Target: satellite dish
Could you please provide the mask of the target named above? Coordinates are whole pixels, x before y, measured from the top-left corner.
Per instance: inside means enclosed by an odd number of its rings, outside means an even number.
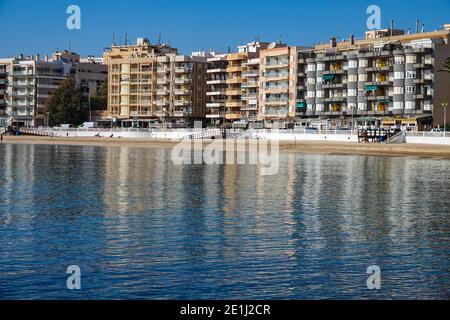
[[[277,43],[275,42],[274,42],[270,43],[270,45],[268,47],[268,49],[274,49],[277,45]]]

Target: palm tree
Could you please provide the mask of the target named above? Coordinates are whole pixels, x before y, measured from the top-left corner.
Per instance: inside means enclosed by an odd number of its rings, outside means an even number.
[[[450,57],[446,59],[445,63],[442,64],[442,69],[439,71],[444,72],[450,73]]]

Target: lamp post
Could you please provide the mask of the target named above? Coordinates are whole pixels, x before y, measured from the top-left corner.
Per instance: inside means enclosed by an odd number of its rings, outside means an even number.
[[[442,106],[444,110],[444,138],[446,135],[446,125],[447,121],[446,116],[446,112],[448,105],[448,103],[444,102],[446,103],[442,103]]]

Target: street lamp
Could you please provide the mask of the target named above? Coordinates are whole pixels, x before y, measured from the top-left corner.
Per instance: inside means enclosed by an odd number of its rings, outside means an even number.
[[[444,136],[446,136],[446,125],[447,121],[446,116],[446,112],[448,105],[448,103],[444,102],[446,103],[442,103],[442,106],[444,110]]]

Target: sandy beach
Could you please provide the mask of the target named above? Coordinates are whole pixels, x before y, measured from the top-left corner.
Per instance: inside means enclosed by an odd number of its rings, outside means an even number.
[[[329,142],[319,142],[303,141],[305,142],[280,141],[280,150],[286,152],[312,153],[344,155],[362,155],[385,156],[402,156],[432,158],[439,158],[450,159],[450,146],[440,145],[406,144],[363,144],[351,143]],[[30,144],[53,145],[92,146],[109,147],[125,147],[156,148],[173,147],[179,141],[167,140],[125,139],[109,138],[58,138],[44,137],[22,136],[4,136],[2,144]],[[207,146],[210,141],[203,140],[203,146]]]

